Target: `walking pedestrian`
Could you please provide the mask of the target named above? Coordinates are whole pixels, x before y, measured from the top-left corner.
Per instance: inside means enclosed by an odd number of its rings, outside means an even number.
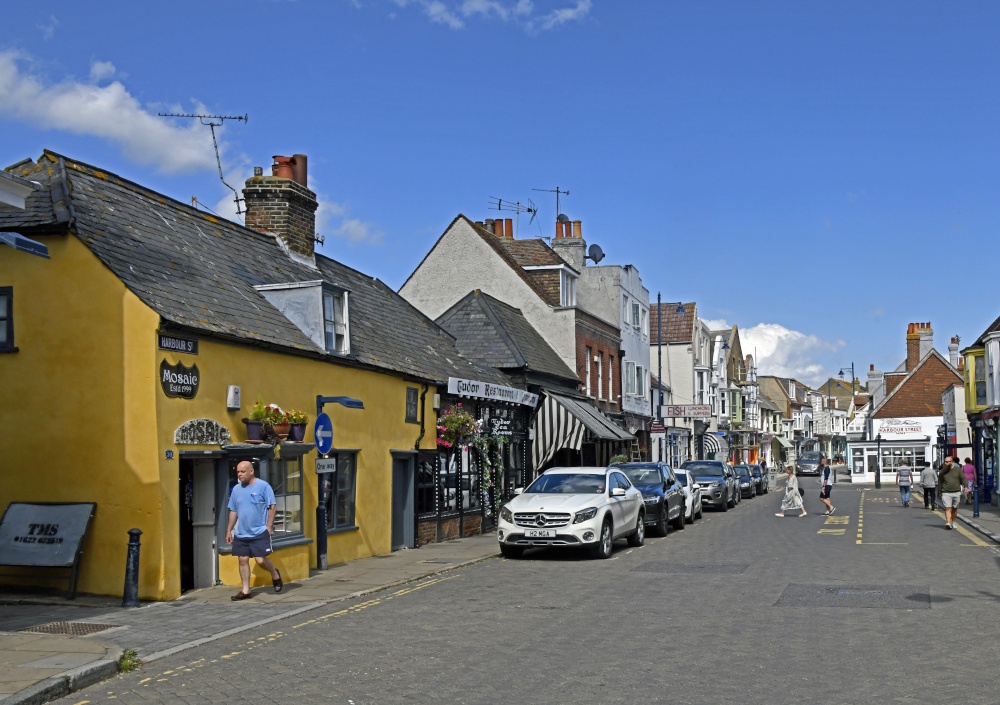
[[[834,479],[833,472],[829,465],[829,460],[825,457],[821,459],[821,475],[820,479],[821,485],[820,499],[827,508],[827,511],[823,513],[824,517],[834,514],[836,508],[833,506],[830,498]]]
[[[977,475],[976,468],[971,459],[967,457],[963,466],[962,469],[967,481],[967,490],[965,493],[965,500],[966,504],[973,504],[973,488],[977,486]]]
[[[897,468],[896,483],[899,489],[902,506],[907,509],[910,503],[910,499],[912,482],[912,469],[904,463],[903,465]]]
[[[265,480],[256,478],[253,464],[248,461],[240,461],[236,470],[239,483],[233,487],[228,505],[229,513],[226,540],[232,547],[232,555],[238,557],[242,591],[231,597],[234,602],[251,598],[249,558],[254,557],[256,563],[270,573],[276,594],[283,590],[283,582],[280,574],[269,557],[272,551],[271,537],[276,513],[276,501],[272,488]]]
[[[925,508],[932,510],[936,508],[937,473],[933,469],[930,462],[925,462],[924,467],[920,475],[920,481],[923,489],[924,503]]]
[[[786,489],[781,504],[781,511],[775,514],[779,517],[785,517],[784,511],[798,509],[802,512],[799,516],[805,517],[807,513],[803,505],[802,496],[799,491],[797,479],[794,473],[794,469],[792,465],[788,465],[787,470]]]
[[[962,490],[967,489],[968,485],[964,472],[953,460],[952,456],[946,456],[943,464],[938,474],[938,485],[942,502],[945,508],[946,522],[946,529],[953,530]]]

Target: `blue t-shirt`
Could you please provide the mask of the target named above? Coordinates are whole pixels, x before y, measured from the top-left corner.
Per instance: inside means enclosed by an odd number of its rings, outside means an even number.
[[[259,478],[255,478],[254,482],[246,486],[238,483],[233,487],[228,505],[228,510],[237,512],[237,520],[234,531],[235,536],[241,538],[254,538],[267,530],[267,517],[269,507],[276,504],[274,493],[270,485],[265,481]]]

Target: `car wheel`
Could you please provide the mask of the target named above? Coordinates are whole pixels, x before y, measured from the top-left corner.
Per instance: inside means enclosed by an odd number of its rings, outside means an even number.
[[[610,520],[605,520],[602,526],[598,543],[592,547],[592,551],[593,557],[601,559],[606,559],[610,557],[612,553],[612,528]]]
[[[645,519],[644,515],[641,511],[638,516],[635,530],[628,538],[628,544],[633,547],[638,547],[643,545],[645,537]]]
[[[729,500],[728,498],[724,498],[721,502],[720,504],[720,508],[722,512],[727,512],[730,506]]]
[[[685,527],[685,508],[682,503],[681,510],[678,516],[673,522],[673,528],[677,530],[683,530]]]
[[[700,506],[699,504],[699,509],[696,516],[696,519],[702,519],[703,515],[703,504],[701,504]]]
[[[693,524],[695,519],[695,513],[692,505],[690,516],[687,515],[686,504],[685,505],[685,512],[683,515],[685,519],[685,523],[689,524]]]
[[[728,499],[727,507],[730,508],[735,508],[738,502],[738,500],[735,496],[731,496],[729,500]]]
[[[668,524],[666,503],[660,507],[659,518],[655,526],[655,531],[658,536],[666,536],[668,533]]]
[[[513,546],[504,544],[500,544],[500,551],[504,558],[513,559],[521,557],[523,553],[523,547]]]

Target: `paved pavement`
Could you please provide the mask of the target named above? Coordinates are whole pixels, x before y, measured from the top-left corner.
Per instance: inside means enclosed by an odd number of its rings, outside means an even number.
[[[304,581],[286,583],[282,594],[274,594],[270,588],[254,588],[254,599],[235,603],[230,598],[239,588],[217,587],[191,591],[175,601],[149,604],[131,610],[120,607],[120,599],[81,595],[74,601],[28,593],[0,593],[0,705],[31,705],[48,702],[118,673],[117,663],[124,649],[135,650],[144,664],[197,646],[335,602],[354,598],[428,577],[499,555],[494,534],[439,543],[337,565]]]
[[[83,595],[73,602],[27,594],[0,593],[0,705],[23,705],[47,702],[114,675],[123,649],[134,649],[145,663],[298,614],[315,610],[332,602],[356,598],[497,556],[495,537],[491,534],[373,557],[335,566],[304,581],[286,584],[285,590],[278,596],[268,588],[255,588],[252,601],[232,603],[233,587],[218,587],[193,591],[172,602],[148,604],[136,609],[120,608],[120,600]],[[980,505],[980,516],[974,518],[971,506],[962,505],[958,516],[963,523],[1000,544],[1000,510],[991,505]],[[925,512],[919,490],[915,491],[911,511]],[[841,493],[852,486],[839,483]],[[891,490],[883,501],[892,503]]]

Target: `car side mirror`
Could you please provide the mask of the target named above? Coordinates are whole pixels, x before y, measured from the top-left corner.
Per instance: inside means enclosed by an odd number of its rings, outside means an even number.
[[[611,497],[625,497],[626,493],[625,489],[620,487],[616,487],[611,490]]]
[[[513,492],[515,495],[519,495],[523,493],[524,489],[525,488],[515,488]]]

